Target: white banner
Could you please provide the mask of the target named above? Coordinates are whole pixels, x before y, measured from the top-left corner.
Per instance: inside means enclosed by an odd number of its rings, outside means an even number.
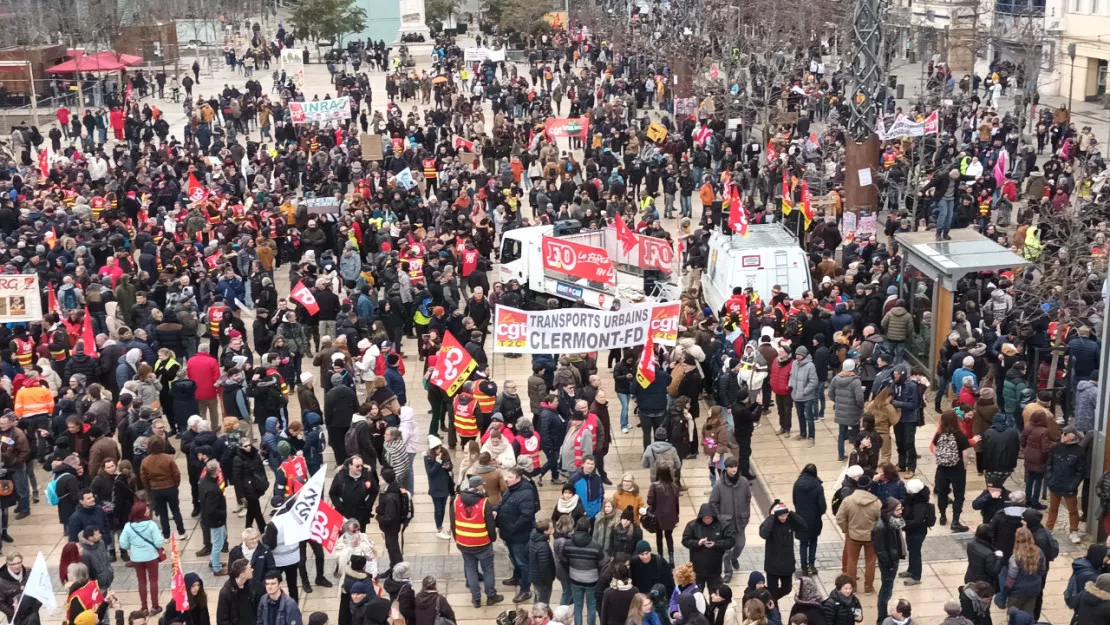
[[[37,275],[26,275],[20,274],[0,276],[0,323],[40,321],[43,315],[41,297]]]
[[[296,124],[313,122],[320,123],[347,119],[351,116],[350,98],[346,96],[340,98],[303,102],[289,102],[290,120]]]
[[[625,307],[618,311],[608,311],[585,308],[570,308],[546,311],[527,311],[501,306],[496,307],[493,352],[498,353],[544,353],[549,354],[582,353],[645,345],[649,327],[655,343],[666,345],[675,345],[677,338],[680,303],[672,302]]]
[[[323,496],[326,473],[326,463],[312,476],[301,490],[297,492],[296,496],[284,504],[278,512],[271,519],[279,533],[279,545],[297,544],[311,537],[312,523],[316,517]]]
[[[506,58],[506,53],[504,49],[497,50],[483,47],[481,48],[466,48],[464,51],[464,58],[466,62],[483,62],[487,60],[494,62],[503,62]]]
[[[936,134],[938,130],[938,112],[934,111],[923,122],[916,122],[903,115],[898,116],[891,124],[888,129],[881,118],[876,122],[876,133],[881,141],[885,141],[905,137],[918,137],[927,134]]]

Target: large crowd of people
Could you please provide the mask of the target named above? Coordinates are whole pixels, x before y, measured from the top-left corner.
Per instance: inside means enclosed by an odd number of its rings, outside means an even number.
[[[991,602],[1009,610],[1012,624],[1039,618],[1062,503],[1073,543],[1083,522],[1110,525],[1110,474],[1094,484],[1088,478],[1099,382],[1099,341],[1088,318],[1063,323],[1071,298],[1099,301],[1106,246],[1094,180],[1104,167],[1095,140],[1058,113],[1036,118],[1037,148],[1024,144],[1018,119],[998,108],[1002,77],[956,83],[941,65],[927,71],[961,95],[942,111],[939,135],[884,142],[880,182],[885,232],[842,232],[844,75],[824,70],[819,45],[794,58],[783,105],[799,119],[760,138],[705,112],[676,116],[666,62],[616,51],[599,36],[575,30],[536,39],[527,62],[468,62],[451,38],[437,39],[430,69],[413,70],[381,44],[357,42],[327,60],[331,91],[309,94],[295,76],[276,71],[270,85],[256,69],[267,53],[225,56],[243,85],[184,82],[186,123],[179,139],[145,89],[120,87],[112,111],[59,111],[60,129],[13,129],[10,161],[0,173],[0,258],[6,275],[38,275],[42,319],[0,326],[0,505],[3,543],[15,542],[32,505],[53,505],[67,539],[59,569],[66,623],[96,625],[125,610],[111,588],[121,566],[136,570],[140,605],[128,607],[128,625],[212,623],[205,586],[195,571],[184,575],[184,593],[165,603],[159,568],[174,535],[185,539],[184,513],[198,517],[211,572],[219,578],[217,624],[302,623],[301,594],[338,585],[340,624],[438,625],[456,618],[436,579],[404,559],[404,532],[414,517],[415,476],[424,469],[438,538],[456,545],[473,607],[502,604],[510,587],[518,625],[664,625],[911,623],[914,607],[895,588],[921,584],[926,536],[969,533],[967,570],[944,624],[991,624]],[[674,240],[682,289],[678,346],[657,349],[655,380],[642,385],[636,376],[641,348],[600,354],[533,354],[520,379],[494,380],[487,346],[495,306],[566,306],[490,277],[503,232],[567,219],[596,230],[621,220],[638,234]],[[1045,218],[1079,210],[1092,215],[1091,256],[1101,260],[1070,293],[1031,305],[1020,296],[1047,272],[973,274],[962,280],[937,370],[927,371],[932,287],[902,262],[893,234],[973,227],[1036,262],[1067,264],[1074,233]],[[809,257],[813,288],[801,293],[736,288],[719,311],[699,296],[711,231],[728,228],[738,201],[754,224],[786,220]],[[774,492],[757,530],[766,552],[763,568],[734,589],[753,506],[752,436],[766,415],[779,434],[815,445],[817,421],[835,421],[842,476],[821,475],[807,463],[788,494]],[[326,460],[335,462],[326,500],[346,519],[332,554],[312,540],[289,542],[270,517]],[[1080,625],[1110,622],[1110,555],[1097,543],[1075,561],[1065,600]],[[21,596],[27,577],[23,556],[5,544],[0,609],[15,625],[39,623],[37,600]],[[478,365],[451,396],[429,380],[448,334]],[[825,518],[834,518],[845,539],[841,571],[827,595],[815,581]],[[615,437],[641,428],[646,485],[629,472],[605,472]],[[349,96],[349,113],[324,125],[295,119],[289,103]],[[588,136],[562,148],[542,130],[546,118],[587,118]],[[824,216],[802,224],[802,180],[834,199]],[[931,398],[939,418],[926,450],[917,441]],[[682,494],[703,497],[696,518],[679,519]],[[690,493],[683,479],[704,470],[712,488]],[[858,595],[878,592],[878,614],[864,615]],[[1102,519],[1083,518],[1091,495],[1103,501]],[[306,198],[335,198],[328,212],[310,212]],[[496,571],[497,542],[505,545],[512,571]],[[646,135],[656,119],[670,134],[656,145]],[[386,73],[386,94],[373,94],[369,75]],[[972,470],[986,481],[982,493],[965,492]],[[428,415],[413,410],[413,388],[426,394]],[[541,508],[541,491],[560,493],[550,513]],[[923,454],[935,456],[934,476],[918,468]],[[386,144],[372,159],[362,135]],[[245,517],[242,534],[229,534],[228,520]],[[840,480],[828,501],[821,481]],[[283,30],[275,48],[297,41]],[[755,76],[772,75],[753,60]]]

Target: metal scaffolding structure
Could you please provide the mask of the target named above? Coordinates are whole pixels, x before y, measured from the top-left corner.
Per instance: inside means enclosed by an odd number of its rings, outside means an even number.
[[[857,141],[863,141],[873,134],[876,122],[883,105],[879,98],[883,83],[884,69],[880,9],[880,0],[855,0],[853,11],[852,29],[851,88],[852,97],[849,104],[851,111],[848,129]]]

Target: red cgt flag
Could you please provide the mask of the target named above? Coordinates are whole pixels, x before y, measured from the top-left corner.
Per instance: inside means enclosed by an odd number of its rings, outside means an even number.
[[[302,305],[308,311],[309,315],[316,315],[320,310],[319,306],[310,290],[304,286],[303,282],[299,281],[290,292],[290,299]]]
[[[86,306],[81,334],[81,340],[84,345],[84,350],[85,354],[91,357],[96,357],[98,354],[96,346],[95,337],[91,322],[91,316]]]
[[[616,234],[617,238],[621,245],[622,253],[626,255],[637,245],[637,237],[627,225],[622,216],[618,215],[615,219]]]
[[[647,340],[645,344],[639,360],[637,364],[636,375],[637,382],[640,384],[641,388],[646,388],[656,379],[656,365],[654,355],[654,349],[653,340],[649,329]]]
[[[49,173],[48,155],[46,149],[40,149],[38,156],[38,166],[41,176],[45,178]]]
[[[209,193],[206,187],[201,184],[193,173],[190,173],[187,188],[187,194],[189,198],[193,203],[197,203],[205,201],[208,197]]]
[[[177,607],[180,612],[185,612],[189,610],[189,606],[188,593],[186,588],[183,574],[181,570],[179,554],[176,535],[171,534],[172,572],[171,595]]]
[[[732,232],[744,236],[748,236],[748,225],[749,223],[746,209],[743,207],[737,185],[734,183],[730,186],[729,209],[728,225]]]
[[[56,294],[53,286],[48,284],[47,288],[48,292],[48,311],[60,314]]]

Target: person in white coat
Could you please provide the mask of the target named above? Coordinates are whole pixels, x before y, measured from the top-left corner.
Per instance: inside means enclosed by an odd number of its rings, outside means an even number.
[[[414,467],[414,460],[419,450],[419,438],[417,434],[413,408],[410,406],[403,406],[400,410],[400,429],[404,441],[405,449],[409,459],[409,466]],[[405,487],[410,493],[415,492],[414,487],[414,475],[415,471],[410,469],[405,479],[406,483]]]

